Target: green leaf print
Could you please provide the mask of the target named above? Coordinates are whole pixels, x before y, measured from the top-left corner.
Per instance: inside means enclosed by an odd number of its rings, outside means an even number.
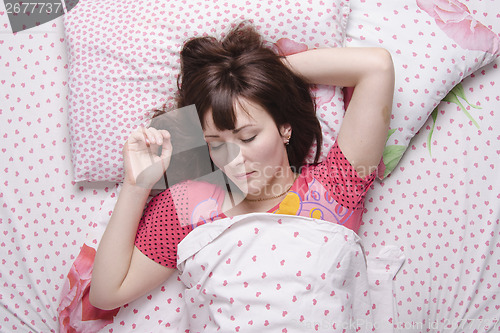
[[[384,178],[395,168],[401,158],[407,147],[402,145],[389,145],[391,146],[386,146],[383,153],[383,161],[386,168],[385,169],[384,174]]]
[[[460,100],[460,99],[464,101],[471,107],[475,109],[483,109],[475,104],[472,104],[467,100],[465,92],[463,87],[461,83],[459,83],[441,100],[443,101],[453,103],[459,106],[464,113],[474,125],[478,130],[480,127],[476,120],[474,119],[464,106]],[[431,141],[432,137],[435,127],[437,119],[439,112],[437,106],[433,111],[431,115],[433,122],[432,126],[427,139],[427,142],[429,153],[432,157],[431,148]]]
[[[443,101],[445,101],[457,104],[462,110],[465,114],[479,130],[480,127],[476,121],[470,114],[463,105],[460,101],[459,98],[460,98],[466,102],[470,107],[477,109],[482,109],[479,106],[472,104],[468,101],[466,97],[465,92],[461,83],[460,83],[454,87],[443,99]]]
[[[396,166],[401,158],[407,147],[403,145],[389,145],[385,147],[383,154],[383,161],[385,168],[383,177],[385,178]],[[388,133],[386,143],[389,138],[397,129],[390,129]]]

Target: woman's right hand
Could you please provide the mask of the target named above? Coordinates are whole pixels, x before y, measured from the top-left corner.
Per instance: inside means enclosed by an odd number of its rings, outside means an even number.
[[[123,154],[125,173],[124,182],[146,188],[152,188],[155,183],[160,179],[168,167],[172,153],[172,148],[169,131],[164,130],[160,130],[153,128],[148,128],[140,127],[132,133],[123,147]]]
[[[166,280],[176,270],[158,264],[150,259],[134,246],[134,242],[142,215],[151,189],[169,166],[172,150],[169,131],[141,127],[132,133],[125,144],[123,150],[125,173],[125,178],[114,209],[100,242],[94,261],[92,276],[92,284],[89,295],[91,304],[102,309],[113,309],[128,303],[149,291]]]

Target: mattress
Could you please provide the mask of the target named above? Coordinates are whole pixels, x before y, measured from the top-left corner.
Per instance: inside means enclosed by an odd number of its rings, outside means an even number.
[[[495,60],[463,80],[456,99],[441,102],[409,143],[409,147],[393,171],[385,179],[377,180],[368,194],[360,235],[367,258],[377,256],[384,247],[393,246],[405,254],[406,260],[392,282],[395,332],[500,332],[500,182],[497,171],[500,167],[500,125],[499,60]],[[0,5],[1,34],[0,39],[0,149],[0,227],[1,231],[0,300],[0,332],[53,332],[70,330],[60,323],[61,304],[72,267],[83,250],[95,248],[112,208],[119,187],[116,182],[75,181],[68,112],[69,63],[63,18],[59,17],[40,26],[16,33],[11,32],[5,8]],[[127,332],[144,328],[148,331],[173,331],[182,326],[182,285],[175,275],[166,285],[123,308],[96,326],[94,330]],[[464,1],[471,11],[498,34],[500,30],[499,4],[488,0]]]

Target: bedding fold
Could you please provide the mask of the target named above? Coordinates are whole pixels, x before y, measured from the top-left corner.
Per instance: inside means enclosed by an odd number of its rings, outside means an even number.
[[[186,285],[185,298],[191,332],[224,330],[242,332],[256,331],[275,332],[302,332],[307,329],[313,330],[371,332],[382,324],[389,323],[389,318],[383,319],[384,323],[377,323],[373,313],[377,306],[372,302],[366,260],[360,239],[352,230],[330,222],[303,217],[262,213],[254,213],[222,220],[196,228],[178,246],[178,266],[181,280]],[[390,275],[393,269],[384,273],[387,281],[392,279]],[[387,282],[382,288],[393,288]],[[392,300],[392,289],[387,296]]]

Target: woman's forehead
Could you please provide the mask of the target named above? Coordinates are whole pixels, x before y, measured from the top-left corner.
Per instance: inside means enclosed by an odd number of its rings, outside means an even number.
[[[233,109],[234,109],[235,120],[234,127],[236,130],[251,125],[258,125],[263,122],[272,121],[272,119],[266,110],[261,106],[244,98],[240,98],[235,101]],[[217,128],[213,119],[212,109],[209,109],[205,114],[203,122],[203,128],[205,133],[216,132],[221,132],[221,130]]]

